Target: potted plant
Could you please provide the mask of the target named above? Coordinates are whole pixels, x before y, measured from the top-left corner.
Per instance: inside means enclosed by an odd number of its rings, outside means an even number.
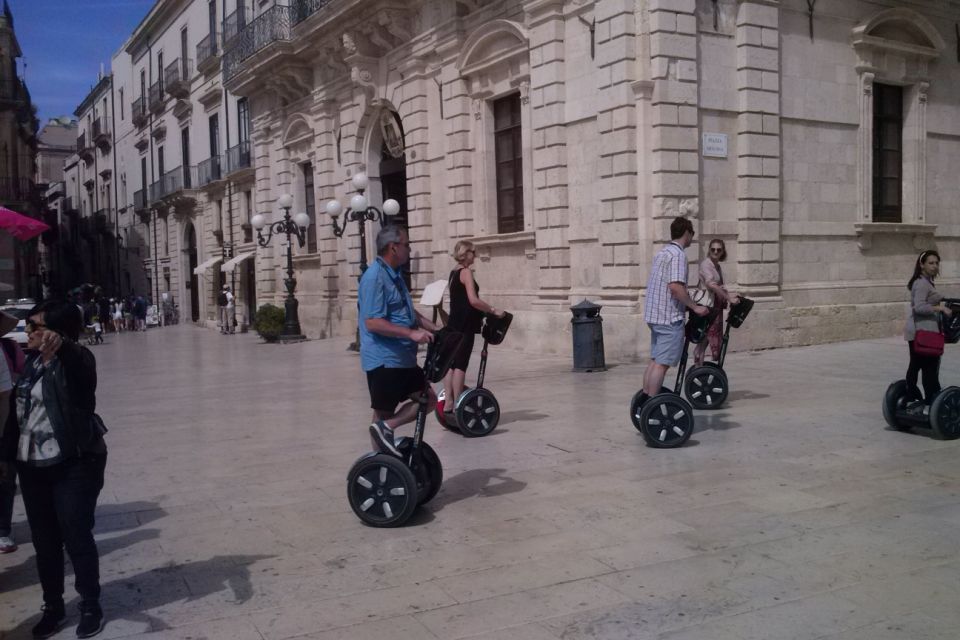
[[[284,310],[272,304],[264,304],[258,308],[254,321],[253,327],[264,341],[269,342],[276,342],[281,334],[284,325],[285,315]]]

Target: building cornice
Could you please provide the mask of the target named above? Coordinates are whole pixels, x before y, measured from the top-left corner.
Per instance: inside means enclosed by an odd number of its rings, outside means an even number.
[[[84,113],[91,108],[99,96],[107,92],[112,83],[112,73],[104,76],[91,90],[76,109],[73,114],[80,119]]]
[[[151,44],[166,30],[170,23],[185,9],[189,6],[192,0],[157,0],[149,12],[137,26],[124,45],[125,52],[135,59],[139,57],[139,53]]]

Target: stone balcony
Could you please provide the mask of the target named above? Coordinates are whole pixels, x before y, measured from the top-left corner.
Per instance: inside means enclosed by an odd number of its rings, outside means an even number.
[[[164,84],[162,80],[158,80],[149,87],[148,98],[148,107],[151,112],[156,113],[162,112],[165,105],[165,99]]]
[[[189,59],[180,59],[178,58],[165,67],[164,74],[164,90],[170,95],[176,98],[185,98],[189,96],[190,90],[191,78],[193,74],[193,61]]]
[[[217,36],[217,32],[212,32],[204,38],[198,44],[196,48],[196,62],[198,72],[203,73],[210,71],[214,71],[219,67],[220,61],[220,50],[218,46]]]
[[[136,127],[141,128],[147,124],[149,119],[147,109],[146,97],[142,96],[132,102],[131,107],[132,122]]]
[[[103,151],[109,150],[111,146],[112,136],[112,122],[110,118],[100,116],[93,121],[92,132],[93,136],[92,139],[94,144]]]

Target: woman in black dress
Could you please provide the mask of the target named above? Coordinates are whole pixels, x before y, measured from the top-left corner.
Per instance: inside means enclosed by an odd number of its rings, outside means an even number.
[[[501,318],[505,312],[496,308],[479,298],[479,287],[474,278],[471,268],[475,260],[475,249],[472,241],[460,240],[455,246],[453,257],[458,263],[456,268],[451,272],[449,281],[450,301],[450,310],[448,326],[464,334],[464,338],[444,381],[445,396],[443,410],[448,420],[453,415],[456,400],[465,389],[465,376],[474,344],[474,337],[480,330],[484,314],[491,314]]]

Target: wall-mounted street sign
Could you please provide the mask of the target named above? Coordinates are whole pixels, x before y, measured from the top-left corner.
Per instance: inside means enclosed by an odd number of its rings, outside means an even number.
[[[727,135],[718,133],[702,133],[702,155],[705,157],[726,158],[728,154],[727,149]]]

